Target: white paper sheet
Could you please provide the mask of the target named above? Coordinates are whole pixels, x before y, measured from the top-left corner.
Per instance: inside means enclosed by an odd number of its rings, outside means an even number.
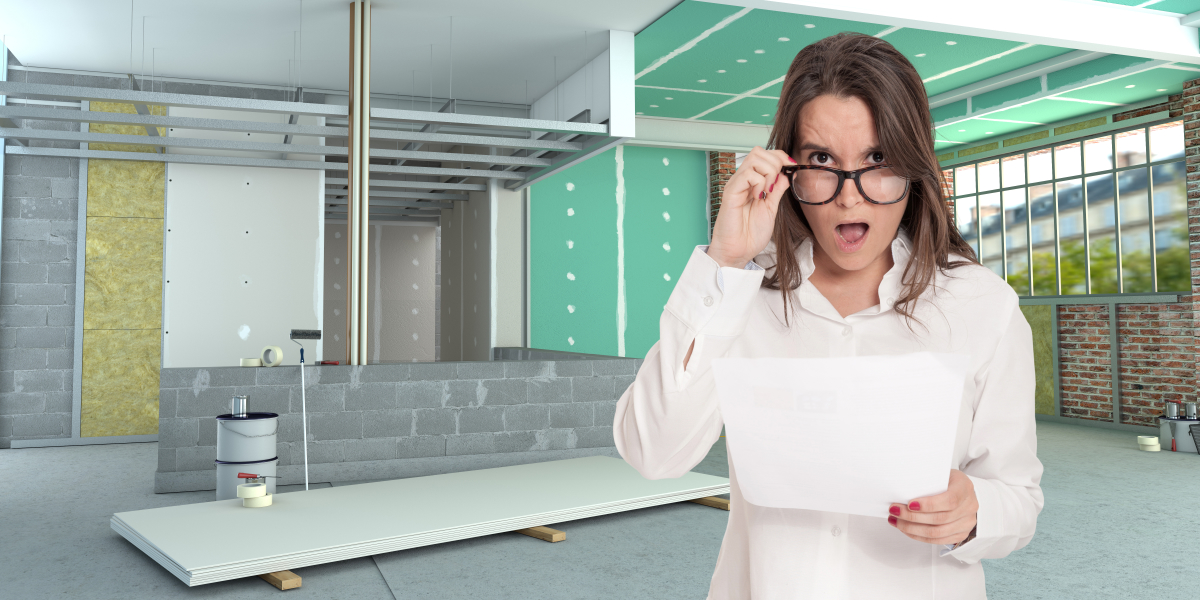
[[[946,491],[968,362],[965,355],[916,353],[906,355],[811,359],[716,359],[712,365],[729,448],[739,486],[746,501],[759,506],[827,511],[885,518],[890,505]]]

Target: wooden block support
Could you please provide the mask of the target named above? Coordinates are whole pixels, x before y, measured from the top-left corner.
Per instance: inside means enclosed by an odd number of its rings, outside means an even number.
[[[258,576],[280,590],[289,590],[301,587],[302,578],[289,571],[281,571],[260,575]]]
[[[714,496],[712,497],[706,497],[689,500],[689,501],[711,507],[729,511],[730,509],[730,500]]]
[[[518,530],[515,532],[549,542],[558,542],[565,541],[566,537],[565,532],[541,526],[534,527]]]

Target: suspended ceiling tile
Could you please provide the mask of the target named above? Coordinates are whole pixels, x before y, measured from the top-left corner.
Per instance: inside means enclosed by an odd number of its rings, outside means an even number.
[[[1128,104],[1180,92],[1184,81],[1197,78],[1200,73],[1164,68],[1158,68],[1115,79],[1110,81],[1059,95],[1063,97],[1086,100],[1112,102]]]
[[[1039,78],[1024,81],[972,97],[972,112],[977,112],[1000,106],[1006,103],[1033,96],[1041,92],[1041,82]]]
[[[643,30],[636,37],[635,52],[635,72],[639,73],[655,61],[678,48],[727,17],[736,13],[741,9],[735,6],[692,1],[686,1],[664,15]]]
[[[636,112],[640,115],[655,117],[665,117],[686,119],[712,108],[733,97],[726,95],[699,93],[675,90],[664,90],[638,87],[636,94]]]
[[[778,101],[759,98],[746,98],[715,110],[699,118],[701,120],[763,125],[769,125],[773,123]]]
[[[926,83],[927,93],[931,96],[1060,55],[1071,51],[1070,49],[1047,46],[1032,46],[1017,50],[1024,44],[1008,41],[911,29],[901,29],[884,37],[912,62],[923,80],[939,77]],[[943,74],[978,61],[987,61],[948,75]]]
[[[1109,106],[1086,103],[1042,99],[1034,102],[988,114],[987,118],[1043,123],[1049,124],[1097,112],[1105,109]]]
[[[1085,83],[1094,78],[1103,78],[1119,71],[1147,63],[1151,59],[1118,55],[1109,55],[1101,58],[1056,71],[1047,74],[1047,89],[1053,91],[1066,87]]]
[[[954,118],[965,117],[968,112],[968,100],[962,100],[931,109],[931,115],[934,123],[939,123]]]
[[[983,139],[1006,135],[1037,126],[1024,123],[1018,123],[995,121],[987,121],[976,119],[973,119],[959,123],[935,129],[934,141],[951,142],[959,142],[965,147]]]

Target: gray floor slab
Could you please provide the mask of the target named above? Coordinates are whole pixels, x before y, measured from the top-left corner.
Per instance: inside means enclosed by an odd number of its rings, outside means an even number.
[[[1138,451],[1134,434],[1039,422],[1039,454],[1047,469],[1042,483],[1048,501],[1032,544],[1006,559],[984,561],[991,600],[1064,600],[1144,597],[1165,600],[1194,597],[1192,582],[1200,581],[1200,520],[1193,515],[1200,492],[1200,456]],[[552,544],[512,533],[390,554],[350,561],[303,569],[304,586],[286,597],[353,598],[400,598],[488,598],[497,600],[539,598],[704,598],[728,513],[688,503],[557,525],[568,534],[567,542]],[[114,512],[211,500],[213,492],[152,494],[157,444],[0,450],[0,598],[272,598],[281,593],[255,577],[189,589],[110,529],[107,521]],[[719,442],[696,471],[727,477],[724,444]]]

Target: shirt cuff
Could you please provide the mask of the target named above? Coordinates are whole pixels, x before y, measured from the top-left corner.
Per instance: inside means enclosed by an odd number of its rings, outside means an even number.
[[[726,267],[722,267],[717,270],[717,286],[720,291],[724,291],[724,278],[722,272]],[[747,263],[743,268],[743,270],[754,271],[763,271],[764,269],[752,260]],[[700,245],[696,247],[707,254],[709,247],[708,245]]]

